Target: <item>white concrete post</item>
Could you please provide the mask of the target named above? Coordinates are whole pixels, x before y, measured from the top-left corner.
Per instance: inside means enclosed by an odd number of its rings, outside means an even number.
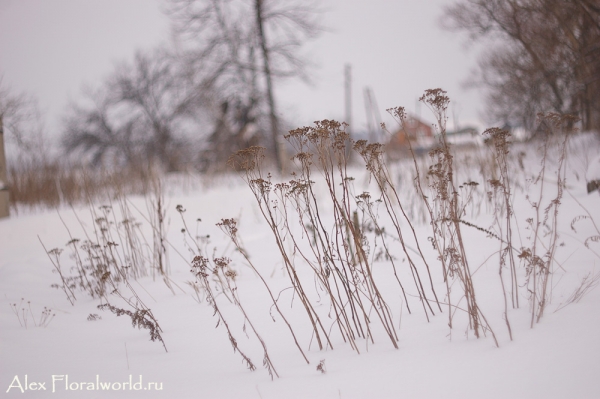
[[[3,124],[2,117],[0,117],[0,218],[9,217],[9,197],[8,184],[7,182],[8,178],[8,174],[6,164],[6,160],[4,146],[4,137]]]

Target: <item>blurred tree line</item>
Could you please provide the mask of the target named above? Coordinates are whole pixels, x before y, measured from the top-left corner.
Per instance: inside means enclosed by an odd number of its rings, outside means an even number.
[[[472,40],[491,40],[490,44],[480,58],[478,70],[471,82],[488,90],[487,113],[490,119],[496,122],[524,126],[533,131],[538,112],[553,112],[577,115],[581,120],[581,127],[585,130],[600,130],[600,2],[595,0],[461,0],[446,9],[444,22],[447,28],[468,32]]]
[[[308,2],[292,0],[168,0],[166,10],[172,24],[173,40],[169,47],[136,53],[133,62],[118,64],[100,87],[85,92],[84,99],[72,105],[65,118],[65,129],[62,143],[65,150],[95,164],[116,165],[158,163],[167,171],[190,169],[206,171],[223,168],[228,157],[236,150],[253,145],[265,146],[279,170],[285,169],[285,148],[282,143],[282,124],[277,112],[274,85],[280,78],[305,77],[305,63],[298,53],[301,46],[320,32],[314,6]]]

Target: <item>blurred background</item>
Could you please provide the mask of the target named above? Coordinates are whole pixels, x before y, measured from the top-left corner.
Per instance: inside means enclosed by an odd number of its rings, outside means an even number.
[[[134,169],[141,173],[153,167],[165,172],[227,172],[226,160],[234,151],[254,145],[266,146],[269,161],[280,171],[286,171],[289,155],[283,136],[292,128],[311,125],[315,120],[332,119],[348,123],[347,130],[353,138],[403,145],[403,137],[433,136],[443,129],[466,142],[478,142],[484,128],[495,126],[510,130],[519,139],[535,136],[538,112],[574,113],[582,130],[597,130],[600,123],[600,8],[595,1],[530,0],[520,3],[491,0],[366,1],[352,0],[85,0],[0,0],[0,115],[3,119],[9,186],[17,192],[17,178],[42,169],[83,167],[92,170]],[[432,113],[419,100],[426,89],[443,88],[450,98],[443,125],[438,127]],[[399,126],[386,109],[404,106],[411,130],[398,135]],[[387,133],[379,127],[385,122]]]

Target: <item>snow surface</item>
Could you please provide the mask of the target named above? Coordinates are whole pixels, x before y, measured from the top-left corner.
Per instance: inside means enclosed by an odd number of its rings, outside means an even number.
[[[600,289],[592,290],[577,303],[562,306],[586,274],[600,271],[600,243],[583,241],[595,234],[589,219],[578,220],[575,231],[570,228],[572,219],[585,213],[579,203],[600,223],[598,197],[585,194],[585,183],[576,179],[585,175],[585,164],[576,161],[597,151],[600,146],[581,145],[572,147],[573,157],[560,210],[558,263],[552,282],[553,299],[540,323],[531,328],[526,288],[520,287],[521,308],[508,310],[515,340],[510,341],[502,316],[503,309],[498,271],[498,242],[475,230],[464,228],[465,240],[482,309],[499,339],[498,349],[489,335],[476,340],[459,314],[452,330],[448,328],[447,308],[427,322],[416,297],[408,297],[413,312],[409,315],[390,275],[388,262],[375,263],[373,268],[390,306],[399,332],[399,349],[394,349],[388,338],[374,325],[374,344],[358,339],[359,355],[332,329],[333,350],[318,350],[299,300],[293,298],[275,242],[247,186],[236,175],[182,189],[180,184],[166,184],[168,253],[173,291],[159,278],[143,277],[132,284],[159,321],[168,352],[157,342],[151,342],[147,331],[133,328],[127,316],[119,317],[95,307],[100,303],[77,290],[75,306],[71,306],[63,292],[49,287],[60,282],[44,249],[65,248],[60,260],[65,270],[73,264],[65,244],[73,237],[83,238],[82,225],[90,230],[93,223],[89,207],[64,208],[52,211],[24,211],[0,221],[0,291],[3,304],[0,308],[0,390],[2,397],[33,398],[395,398],[600,398]],[[219,325],[205,299],[198,303],[188,282],[194,281],[189,262],[195,256],[185,244],[181,218],[174,208],[180,204],[187,210],[183,215],[192,234],[211,235],[205,253],[232,257],[238,274],[239,295],[266,344],[280,377],[272,380],[261,364],[262,352],[249,327],[245,336],[241,322],[231,324],[239,344],[258,367],[249,372],[231,347],[223,326]],[[239,219],[239,234],[250,257],[275,293],[280,293],[280,303],[311,363],[307,366],[278,314],[271,309],[271,302],[261,283],[215,224],[225,217]],[[533,147],[523,145],[512,153],[525,152],[523,172],[516,181],[514,210],[518,227],[514,240],[526,247],[529,234],[525,221],[534,212],[524,196],[534,188],[527,179],[540,164]],[[480,181],[480,192],[467,212],[475,223],[490,227],[491,219],[476,164],[465,159],[462,177]],[[52,309],[55,316],[46,327],[21,326],[10,305],[28,303],[37,319],[45,306]],[[399,164],[394,168],[402,195],[414,206],[414,215],[420,212],[411,192],[410,164]],[[161,383],[163,389],[92,391],[97,381],[135,384],[141,379],[145,388],[149,382]],[[375,192],[362,168],[353,169],[357,194],[366,189]],[[424,249],[430,232],[428,223],[420,223],[416,232]],[[44,382],[46,390],[27,390],[22,393],[15,378],[21,383]],[[133,196],[129,204],[147,214],[148,199]],[[440,271],[431,247],[425,252],[437,277]],[[327,305],[313,294],[318,312],[327,315]],[[220,296],[220,305],[233,316],[236,309]],[[141,215],[136,216],[146,234],[150,234],[150,227]],[[435,277],[436,291],[444,297],[443,282]],[[71,385],[84,390],[65,390],[66,375]],[[326,373],[319,372],[315,367],[324,359]],[[100,314],[101,320],[87,321],[88,314]],[[518,277],[524,282],[523,269]]]

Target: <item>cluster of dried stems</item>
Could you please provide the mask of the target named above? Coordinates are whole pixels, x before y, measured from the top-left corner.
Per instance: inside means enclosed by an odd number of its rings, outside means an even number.
[[[400,269],[405,266],[410,273],[427,321],[443,303],[448,306],[448,323],[452,331],[457,310],[468,317],[468,326],[476,337],[490,333],[497,347],[499,341],[478,304],[474,281],[462,228],[471,227],[500,242],[498,268],[504,303],[503,316],[511,341],[514,335],[509,320],[509,307],[519,309],[520,287],[527,288],[533,322],[540,321],[551,298],[551,277],[558,262],[555,256],[558,244],[558,213],[565,186],[567,144],[574,124],[572,117],[553,114],[540,115],[542,123],[553,128],[540,143],[540,171],[527,187],[519,186],[515,164],[524,172],[523,152],[509,158],[511,144],[509,131],[493,128],[484,131],[489,156],[485,165],[479,159],[481,177],[487,178],[487,198],[493,220],[491,227],[484,228],[465,220],[468,207],[474,208],[474,198],[486,198],[476,191],[479,183],[470,180],[459,185],[453,151],[446,138],[445,113],[449,100],[444,90],[427,90],[421,99],[433,112],[437,120],[438,144],[429,154],[429,161],[423,174],[423,163],[414,152],[409,136],[408,143],[413,162],[416,192],[428,214],[432,233],[428,240],[435,250],[441,269],[440,279],[446,287],[445,303],[439,300],[435,288],[435,268],[431,267],[423,251],[411,217],[399,195],[381,144],[350,140],[343,124],[328,120],[290,131],[286,138],[296,152],[292,159],[297,164],[290,181],[273,184],[271,175],[263,167],[264,149],[256,146],[239,151],[230,158],[230,165],[240,171],[255,198],[263,217],[272,233],[296,298],[300,301],[320,349],[333,348],[332,330],[336,327],[341,338],[359,353],[358,339],[373,343],[376,320],[396,349],[398,336],[392,320],[392,313],[373,273],[373,263],[384,258],[390,265],[409,314],[411,309]],[[513,209],[514,187],[538,194],[537,202],[526,196],[538,218],[527,220],[532,233],[530,246],[517,249],[513,243],[514,229],[517,219]],[[235,219],[224,219],[218,224],[263,283],[275,307],[287,326],[299,351],[306,357],[275,296],[241,244]],[[353,179],[348,173],[349,151],[352,147],[359,155],[379,191],[377,200],[368,192],[354,194]],[[558,309],[577,301],[600,282],[600,274],[587,274],[580,285]],[[547,201],[548,187],[544,188],[544,176],[551,173],[557,176],[556,194]],[[328,303],[331,326],[326,329],[324,316],[317,311],[314,304]],[[400,107],[389,110],[402,126],[406,117],[404,109]],[[379,210],[382,203],[386,219],[393,227],[393,233],[387,232]],[[392,251],[401,248],[404,259],[400,264]],[[583,219],[594,220],[589,213],[573,220],[572,225]],[[240,306],[231,286],[226,283],[234,303]],[[316,295],[308,289],[309,277],[317,289]],[[589,237],[584,244],[600,240],[600,230],[597,236]],[[228,332],[235,349],[237,344],[228,327]],[[517,256],[526,265],[518,268]],[[324,373],[324,361],[316,368]],[[324,202],[319,189],[324,189],[326,194]],[[453,292],[454,285],[460,285],[460,291]]]
[[[509,143],[510,133],[506,130],[495,128],[491,128],[482,133],[490,139],[496,169],[499,173],[499,177],[487,180],[493,190],[488,192],[489,199],[493,201],[494,224],[499,234],[493,235],[500,240],[499,261],[499,274],[504,300],[504,319],[512,341],[512,330],[508,316],[508,302],[506,288],[503,275],[503,271],[508,261],[510,273],[510,296],[513,309],[519,307],[518,280],[512,241],[512,224],[513,218],[511,184],[507,157],[509,153]]]
[[[477,338],[489,331],[498,345],[495,335],[478,305],[474,284],[461,229],[461,220],[471,196],[469,192],[474,186],[472,182],[465,183],[461,188],[457,187],[454,162],[446,136],[446,110],[450,100],[442,89],[430,89],[419,100],[429,107],[435,117],[438,134],[438,145],[429,154],[431,164],[426,173],[429,192],[425,192],[421,181],[419,168],[410,138],[408,138],[409,148],[412,155],[417,176],[415,180],[416,188],[428,211],[433,234],[430,240],[438,255],[442,268],[443,278],[446,288],[446,298],[448,309],[448,323],[451,330],[453,326],[453,317],[460,301],[464,298],[470,327]],[[403,107],[388,110],[396,119],[401,126],[405,123],[406,115]],[[459,299],[454,300],[452,294],[453,281],[458,281],[462,288]],[[466,193],[459,194],[459,189],[466,190]]]
[[[289,182],[273,183],[271,174],[264,170],[265,148],[254,146],[236,152],[229,160],[229,165],[241,172],[272,235],[293,291],[293,300],[299,300],[319,350],[333,348],[333,330],[359,354],[358,340],[363,340],[367,348],[380,331],[398,349],[398,333],[393,321],[392,311],[373,266],[380,260],[388,262],[404,305],[411,314],[410,297],[417,297],[427,320],[447,306],[448,324],[452,332],[457,311],[467,316],[468,327],[477,338],[490,333],[498,346],[498,340],[479,305],[463,231],[464,225],[475,229],[500,242],[498,268],[504,307],[503,315],[511,341],[513,337],[508,308],[519,309],[520,288],[525,287],[529,295],[532,326],[541,319],[552,297],[552,276],[557,263],[555,256],[559,244],[558,213],[565,189],[567,144],[575,122],[572,117],[553,114],[540,115],[540,122],[551,129],[540,141],[540,169],[528,182],[526,198],[535,215],[527,220],[530,245],[517,248],[513,245],[514,225],[519,222],[513,208],[515,186],[519,188],[510,156],[510,132],[495,127],[484,131],[491,162],[478,168],[489,189],[486,194],[493,220],[491,227],[485,228],[465,220],[469,207],[473,212],[478,183],[470,180],[459,185],[455,157],[446,135],[446,110],[450,100],[442,89],[426,90],[420,99],[435,115],[438,141],[425,161],[415,154],[411,137],[406,137],[412,160],[415,194],[431,226],[431,236],[427,238],[437,256],[439,269],[427,259],[414,225],[413,205],[403,203],[386,160],[383,144],[351,140],[343,123],[327,120],[290,131],[285,138],[296,153],[291,159],[296,167]],[[145,219],[152,225],[152,245],[144,238],[123,194],[116,197],[116,206],[123,219],[118,222],[113,202],[96,210],[89,195],[90,212],[95,222],[92,233],[80,222],[87,238],[82,242],[71,235],[68,243],[75,266],[66,272],[60,262],[61,248],[46,251],[62,282],[61,288],[73,304],[77,288],[102,301],[99,308],[130,317],[134,327],[150,329],[151,340],[158,340],[165,346],[157,320],[132,287],[129,280],[149,275],[161,277],[172,291],[167,255],[164,222],[166,213],[159,181],[153,185],[154,198],[148,203],[149,217]],[[209,253],[207,236],[192,235],[184,217],[185,209],[179,204],[176,208],[182,218],[184,243],[194,258],[190,268],[196,280],[188,283],[194,289],[198,303],[205,298],[218,320],[217,325],[225,326],[230,343],[251,371],[257,367],[240,347],[234,333],[235,324],[223,306],[234,305],[245,332],[249,326],[263,350],[263,364],[272,378],[279,376],[270,358],[266,344],[241,299],[236,281],[237,273],[229,257]],[[241,243],[236,219],[222,219],[217,225],[262,283],[277,313],[284,322],[301,356],[309,364],[305,351],[279,303],[282,292],[275,294]],[[355,194],[354,181],[348,171],[351,150],[358,153],[378,191],[377,195],[367,192]],[[600,274],[589,274],[560,308],[579,299],[600,282]],[[388,110],[403,128],[407,116],[403,107]],[[411,275],[416,295],[411,295],[402,276]],[[435,288],[436,281],[446,287],[445,299],[440,300]],[[557,179],[557,184],[548,188],[546,176],[552,173]],[[594,218],[588,213],[572,220],[571,229],[579,220]],[[584,242],[600,241],[600,230],[594,225],[597,233]],[[318,310],[317,304],[327,304],[328,314]],[[114,305],[115,297],[132,310]],[[37,324],[46,326],[51,319],[47,315]],[[517,154],[518,163],[524,171],[522,154]],[[316,369],[325,372],[323,359]],[[15,305],[14,310],[21,323],[21,313]],[[401,250],[401,263],[394,254]],[[525,267],[519,269],[517,257]]]
[[[194,255],[191,265],[191,271],[195,277],[195,281],[189,284],[194,288],[199,303],[200,301],[200,291],[214,310],[214,315],[218,318],[217,327],[221,324],[225,327],[230,342],[235,352],[239,353],[248,369],[254,371],[256,367],[249,356],[240,348],[231,327],[232,323],[227,320],[226,313],[221,310],[221,306],[217,298],[221,293],[226,300],[237,308],[243,320],[243,331],[246,332],[246,325],[248,325],[259,342],[263,351],[263,363],[272,379],[279,376],[270,358],[266,344],[253,323],[241,300],[236,282],[237,273],[233,267],[231,259],[225,256],[217,257],[213,250],[212,259],[208,257],[208,249],[200,247],[204,237],[191,235],[183,214],[187,211],[179,204],[176,208],[180,215],[185,227],[182,229],[188,248]],[[296,338],[291,326],[281,311],[274,297],[265,280],[251,262],[237,235],[236,222],[232,219],[223,219],[218,225],[221,229],[232,241],[239,252],[243,254],[251,268],[255,271],[265,285],[278,312],[282,317],[289,329],[299,350],[307,363],[309,363]]]
[[[296,296],[302,303],[313,329],[313,335],[321,350],[325,346],[333,348],[329,329],[324,327],[322,317],[314,308],[312,298],[302,277],[306,273],[298,268],[297,255],[308,268],[319,291],[324,292],[329,301],[330,310],[329,315],[344,341],[349,343],[358,352],[357,337],[373,342],[372,318],[378,319],[391,342],[397,348],[397,332],[393,324],[390,308],[382,295],[373,275],[371,262],[362,231],[352,207],[356,200],[353,194],[352,179],[347,173],[348,159],[347,151],[350,141],[344,125],[328,120],[316,123],[316,127],[295,129],[286,138],[298,152],[293,158],[298,164],[298,172],[293,173],[293,179],[286,183],[272,184],[270,174],[265,176],[262,168],[263,148],[255,147],[240,151],[231,159],[231,163],[244,171],[246,181],[253,193],[261,211],[273,234]],[[334,223],[329,225],[322,215],[326,212],[319,203],[314,188],[313,173],[315,168],[323,178],[332,207]],[[285,248],[284,239],[291,240],[291,248]],[[300,229],[300,237],[294,232]]]
[[[136,194],[150,194],[153,190],[153,184],[156,178],[154,168],[146,164],[132,164],[127,167],[116,170],[101,170],[80,166],[66,164],[62,162],[43,159],[33,161],[29,160],[18,159],[9,165],[8,174],[8,184],[10,191],[11,210],[17,213],[27,208],[48,208],[52,209],[66,204],[73,205],[89,203],[90,198],[98,202],[104,201],[115,193]]]
[[[524,262],[526,269],[526,278],[525,283],[530,295],[531,319],[531,326],[540,321],[552,296],[552,288],[551,281],[556,264],[555,255],[558,245],[558,215],[565,188],[567,147],[570,136],[576,130],[572,127],[577,118],[573,116],[550,113],[539,115],[540,120],[550,129],[541,142],[539,150],[541,155],[540,171],[529,184],[539,186],[537,198],[526,197],[534,212],[534,217],[526,219],[531,235],[532,244],[528,247],[523,247],[518,257]],[[554,171],[550,170],[549,161],[550,155],[554,150],[557,159]],[[556,185],[547,188],[547,175],[551,173],[557,180]],[[550,200],[546,199],[546,194],[555,190]]]
[[[19,304],[15,303],[8,303],[17,318],[21,327],[27,328],[32,324],[36,327],[47,327],[55,316],[55,315],[50,308],[44,307],[38,319],[34,314],[31,304],[29,300],[24,303],[25,299],[21,298]]]
[[[372,177],[376,182],[381,194],[381,198],[395,230],[403,252],[409,263],[410,268],[425,314],[429,320],[428,312],[435,314],[428,298],[420,276],[416,261],[422,262],[425,267],[430,290],[439,311],[441,312],[441,307],[434,286],[429,265],[423,253],[412,222],[408,216],[401,202],[384,159],[383,146],[377,142],[369,144],[362,140],[354,143],[354,149],[360,153]],[[374,206],[369,193],[363,193],[357,197],[360,201],[356,202],[359,208],[366,213],[377,231],[383,232],[383,228],[379,227],[378,216],[374,210]],[[403,236],[396,206],[402,215],[402,220],[406,221],[410,229],[411,237],[417,246],[417,261],[412,257],[407,249],[408,247]],[[390,252],[384,234],[381,234],[382,243],[394,270],[394,274],[402,291],[409,314],[411,312],[403,286],[399,279],[393,257],[388,256]]]
[[[230,299],[241,313],[244,320],[244,326],[243,330],[246,331],[246,324],[249,325],[260,344],[263,350],[263,364],[267,370],[272,379],[279,376],[270,358],[265,342],[256,329],[244,307],[237,292],[238,289],[235,280],[237,272],[230,267],[231,259],[223,257],[221,258],[216,258],[211,262],[208,258],[201,256],[196,256],[192,262],[192,271],[206,292],[208,301],[218,318],[217,327],[221,322],[225,326],[229,339],[234,351],[238,352],[250,371],[257,369],[250,358],[240,349],[231,329],[223,313],[219,307],[214,290],[208,278],[212,275],[217,277],[221,289],[226,290]]]
[[[235,246],[236,250],[242,254],[247,263],[260,279],[268,292],[273,305],[290,331],[296,346],[302,355],[307,364],[310,363],[301,347],[291,326],[281,310],[276,299],[263,276],[261,274],[250,259],[247,253],[243,247],[237,234],[238,230],[236,226],[237,222],[233,219],[224,219],[219,223],[217,224],[221,229],[230,239]]]
[[[409,296],[399,270],[403,267],[392,254],[392,247],[399,245],[427,320],[447,304],[448,324],[452,330],[457,310],[467,315],[469,328],[477,338],[490,332],[497,346],[499,341],[479,306],[462,227],[472,227],[499,241],[499,272],[504,304],[504,318],[511,340],[512,330],[508,316],[509,302],[513,309],[519,308],[519,287],[527,286],[533,317],[539,322],[551,294],[549,290],[558,236],[557,217],[564,184],[566,147],[572,118],[553,114],[542,116],[544,122],[557,130],[546,135],[542,147],[542,167],[537,181],[543,182],[549,143],[558,139],[557,194],[544,208],[540,208],[545,190],[540,186],[538,202],[529,201],[538,214],[537,221],[528,220],[534,230],[531,248],[516,249],[513,243],[513,227],[517,220],[513,210],[514,194],[509,155],[510,133],[496,127],[484,131],[493,162],[480,168],[489,188],[487,201],[492,205],[493,225],[484,229],[464,219],[480,184],[471,180],[459,185],[453,152],[446,136],[446,110],[450,100],[442,89],[426,90],[420,100],[430,108],[436,119],[438,143],[430,152],[425,172],[408,136],[408,150],[412,156],[417,196],[426,210],[432,231],[429,241],[437,254],[446,291],[445,301],[438,300],[432,268],[423,251],[410,214],[402,202],[387,164],[382,143],[353,142],[345,131],[346,125],[328,120],[316,122],[314,126],[292,130],[285,138],[294,150],[295,171],[288,182],[273,183],[271,174],[263,168],[264,148],[255,146],[239,151],[230,158],[229,164],[242,173],[273,235],[296,298],[301,302],[319,348],[332,347],[331,331],[335,326],[342,339],[358,352],[357,339],[374,342],[373,325],[376,320],[396,349],[398,339],[390,308],[373,274],[373,263],[382,257],[390,263],[406,308],[410,312]],[[353,148],[361,157],[379,191],[377,200],[368,192],[354,194],[353,178],[348,174],[349,152]],[[315,310],[313,293],[307,289],[307,275],[313,279],[320,303],[324,296],[328,301],[331,328],[325,328],[323,317]],[[235,220],[222,221],[220,226],[238,247]],[[388,110],[402,127],[407,117],[403,107]],[[387,231],[379,213],[381,203],[394,230],[392,235]],[[325,205],[317,195],[319,182],[327,193]],[[525,261],[526,267],[520,273],[516,256]],[[540,257],[539,246],[544,238],[546,252]],[[276,301],[265,280],[261,277],[276,306]],[[518,154],[518,162],[522,166],[522,154]],[[458,292],[452,291],[455,285],[461,286]],[[240,250],[250,265],[247,253]],[[289,324],[298,348],[302,351]]]
[[[119,316],[124,314],[130,316],[134,327],[150,329],[151,341],[159,340],[166,347],[161,335],[162,331],[150,308],[145,304],[130,282],[149,275],[162,277],[171,290],[164,241],[164,213],[162,196],[159,183],[156,184],[151,208],[155,213],[151,221],[154,233],[151,246],[140,228],[141,223],[137,222],[124,194],[117,195],[114,199],[109,198],[109,204],[97,208],[93,205],[92,198],[88,197],[89,210],[93,223],[91,232],[73,209],[85,237],[83,240],[74,237],[69,227],[58,213],[71,240],[66,244],[70,251],[70,258],[75,265],[67,269],[61,264],[61,255],[64,249],[56,248],[49,250],[42,244],[62,283],[51,286],[62,289],[71,304],[75,304],[77,290],[83,291],[86,295],[100,300],[99,309],[107,309]],[[120,308],[126,306],[131,310]]]

